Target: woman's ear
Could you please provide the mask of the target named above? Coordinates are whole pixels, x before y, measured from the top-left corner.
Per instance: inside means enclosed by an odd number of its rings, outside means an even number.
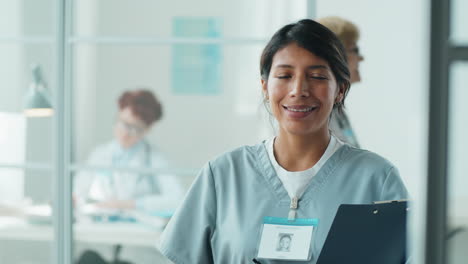
[[[342,102],[344,98],[345,90],[346,89],[344,84],[340,85],[339,86],[339,90],[338,88],[337,96],[335,98],[335,105],[336,103],[340,103]]]
[[[338,94],[335,99],[335,103],[334,101],[335,104],[341,103],[343,98],[341,94]]]
[[[264,99],[267,100],[269,99],[267,85],[267,81],[263,79],[261,80],[262,90],[262,91],[264,95]]]

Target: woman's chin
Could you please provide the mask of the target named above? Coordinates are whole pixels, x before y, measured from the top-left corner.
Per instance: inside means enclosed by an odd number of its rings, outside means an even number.
[[[298,136],[306,136],[308,137],[316,134],[320,132],[320,129],[308,128],[303,128],[293,127],[295,128],[291,128],[287,129],[287,133],[291,135]]]
[[[361,81],[361,77],[359,72],[355,72],[354,75],[353,73],[350,81],[353,85],[353,83],[357,83]]]
[[[133,147],[131,146],[135,145],[135,142],[121,142],[120,140],[119,144],[123,149],[127,149]]]

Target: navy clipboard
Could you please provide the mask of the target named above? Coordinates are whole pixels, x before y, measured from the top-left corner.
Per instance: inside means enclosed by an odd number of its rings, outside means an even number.
[[[346,204],[340,205],[316,264],[346,263],[347,264],[398,264],[406,262],[406,225],[407,201],[391,201],[389,202],[378,202],[374,204],[360,204],[354,205]]]

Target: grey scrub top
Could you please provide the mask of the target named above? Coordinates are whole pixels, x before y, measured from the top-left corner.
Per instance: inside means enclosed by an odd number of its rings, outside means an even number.
[[[219,156],[205,165],[191,187],[183,203],[178,209],[163,233],[159,247],[161,252],[176,264],[211,263],[252,263],[252,259],[256,257],[263,217],[268,216],[288,218],[290,199],[271,163],[263,143],[253,146],[245,146]],[[371,203],[375,201],[407,198],[407,191],[395,167],[388,161],[374,153],[344,145],[334,153],[311,181],[304,194],[299,200],[297,218],[319,218],[319,223],[313,234],[312,245],[312,261],[301,263],[315,263],[323,245],[339,205],[344,203],[349,204]],[[299,263],[296,261],[272,260],[261,260],[262,264],[267,263]]]

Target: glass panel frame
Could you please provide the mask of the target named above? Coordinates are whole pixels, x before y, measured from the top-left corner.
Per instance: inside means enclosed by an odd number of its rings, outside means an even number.
[[[448,173],[447,178],[448,182],[447,199],[447,223],[448,227],[447,242],[447,258],[448,262],[453,264],[462,263],[468,258],[468,252],[465,250],[468,245],[468,209],[466,205],[468,202],[468,192],[466,188],[468,181],[465,176],[468,168],[465,158],[468,154],[466,147],[468,143],[466,136],[468,133],[468,119],[465,117],[468,110],[464,100],[468,95],[466,87],[466,76],[468,76],[468,61],[458,61],[451,64],[450,69],[450,103],[449,152]]]

